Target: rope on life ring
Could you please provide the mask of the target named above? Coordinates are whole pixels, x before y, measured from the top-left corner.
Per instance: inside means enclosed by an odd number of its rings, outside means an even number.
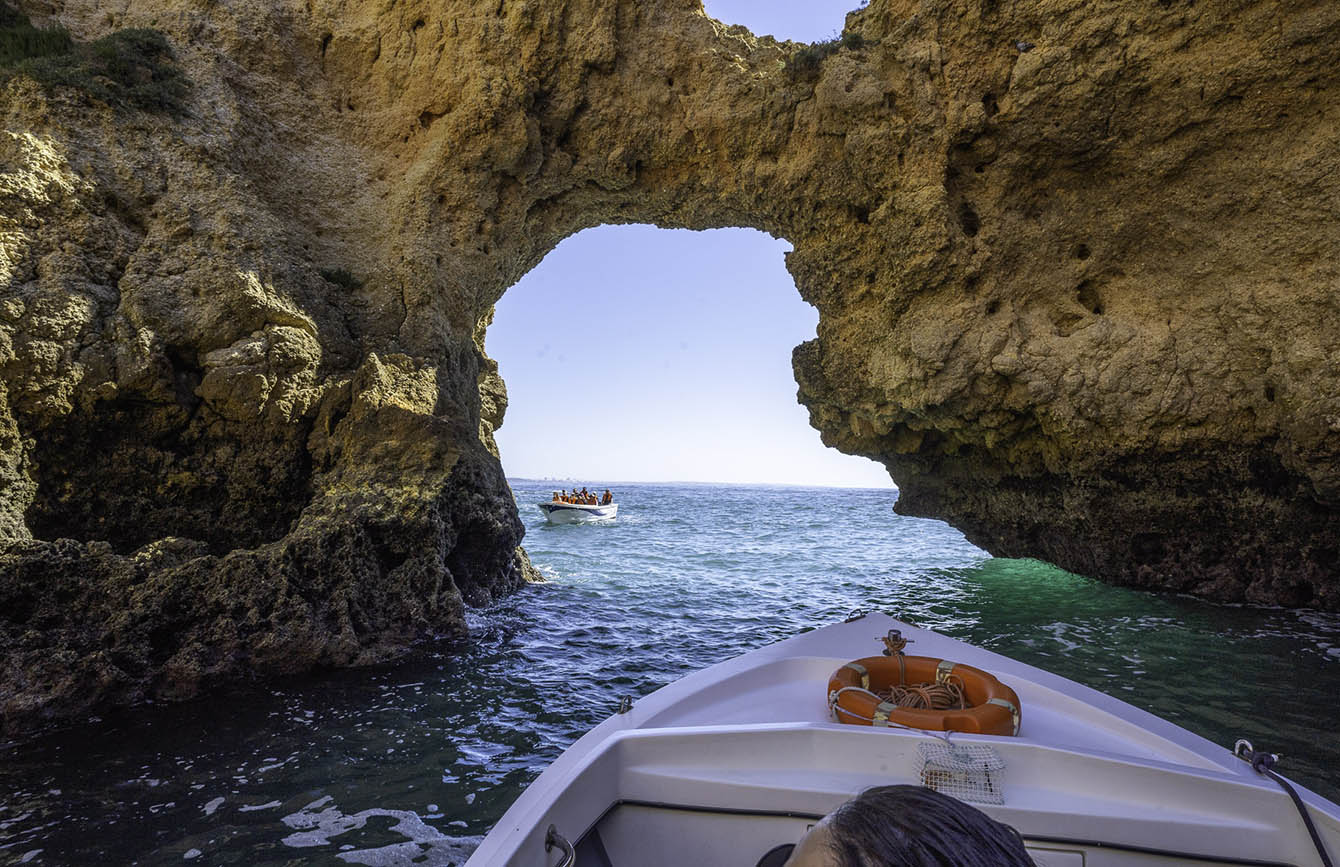
[[[1021,704],[1016,693],[993,675],[975,667],[928,657],[906,656],[901,652],[907,641],[894,631],[885,640],[886,656],[861,658],[841,667],[829,678],[828,703],[838,723],[1012,736],[1018,734],[1021,721]]]

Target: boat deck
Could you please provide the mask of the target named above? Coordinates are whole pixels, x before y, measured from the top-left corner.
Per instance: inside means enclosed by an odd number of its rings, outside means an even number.
[[[887,629],[901,628],[911,654],[956,660],[991,672],[1017,691],[1023,707],[1019,737],[952,734],[952,743],[990,745],[1004,761],[1003,804],[978,806],[1024,833],[1038,863],[1047,867],[1098,867],[1143,864],[1320,865],[1289,797],[1224,748],[1118,700],[1016,661],[877,614],[797,636],[704,670],[648,695],[592,730],[568,750],[518,799],[469,864],[549,865],[559,863],[543,854],[544,829],[552,822],[573,840],[586,840],[586,864],[625,866],[693,863],[697,866],[754,864],[766,843],[795,842],[808,824],[868,786],[920,782],[920,744],[943,743],[924,731],[837,724],[828,711],[825,691],[830,674],[851,659],[879,654]],[[1332,849],[1340,848],[1340,808],[1300,788]],[[649,845],[659,839],[673,857],[652,856]],[[710,830],[725,822],[729,832]],[[593,855],[591,839],[604,854]]]
[[[828,679],[837,668],[853,659],[852,648],[869,648],[863,655],[880,655],[882,630],[898,627],[909,641],[907,654],[948,659],[990,671],[1015,690],[1023,706],[1019,740],[1091,752],[1097,751],[1220,771],[1238,772],[1246,766],[1219,747],[1161,719],[1101,693],[1011,659],[931,632],[910,627],[878,615],[788,639],[719,666],[710,685],[702,686],[688,678],[656,692],[656,707],[639,714],[637,703],[629,722],[638,729],[788,722],[834,724],[825,692]],[[982,736],[954,735],[955,739],[997,742],[1015,740]]]

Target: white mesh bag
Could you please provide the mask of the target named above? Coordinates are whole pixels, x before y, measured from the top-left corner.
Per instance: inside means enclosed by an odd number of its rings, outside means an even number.
[[[920,780],[923,785],[943,794],[968,802],[995,805],[1004,804],[1003,785],[1004,760],[993,748],[983,745],[964,745],[939,742],[919,744],[918,749],[920,756]]]

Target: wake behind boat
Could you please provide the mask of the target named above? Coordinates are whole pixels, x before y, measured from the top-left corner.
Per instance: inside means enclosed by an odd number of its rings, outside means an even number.
[[[558,502],[542,502],[537,504],[550,523],[564,524],[614,520],[617,516],[618,504],[612,503],[605,505],[589,505]]]
[[[1310,867],[1327,864],[1321,850],[1340,851],[1340,806],[1296,785],[1297,802],[1267,772],[1270,758],[1240,741],[1236,754],[1131,705],[1039,669],[874,613],[803,634],[697,672],[630,704],[577,741],[524,791],[467,862],[467,867],[683,867],[750,867],[777,847],[796,843],[818,819],[866,788],[894,784],[927,785],[959,798],[1018,830],[1039,867],[1108,867],[1213,864]],[[909,672],[929,657],[947,681],[958,667],[966,692],[987,687],[981,727],[1007,734],[943,733],[904,726],[919,713],[861,701],[880,668],[903,667],[897,656],[869,658],[888,630],[899,630],[919,657],[906,657]],[[841,725],[834,714],[854,713],[873,725]]]

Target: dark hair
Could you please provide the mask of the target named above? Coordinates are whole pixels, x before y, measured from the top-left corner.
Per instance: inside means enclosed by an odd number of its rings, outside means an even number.
[[[834,811],[828,821],[829,841],[841,867],[1034,867],[1034,862],[1026,852],[1020,835],[1012,827],[995,821],[976,808],[930,789],[907,784],[869,788]]]

